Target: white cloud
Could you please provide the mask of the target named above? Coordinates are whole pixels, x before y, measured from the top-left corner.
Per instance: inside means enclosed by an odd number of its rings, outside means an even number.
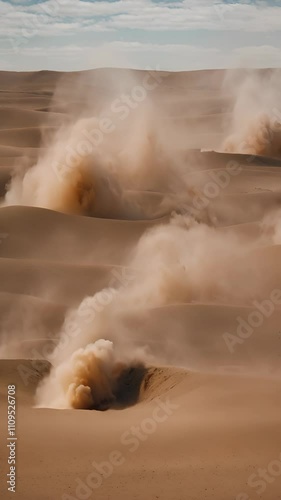
[[[1,22],[0,42],[8,48],[2,55],[1,67],[12,67],[20,69],[38,69],[44,67],[59,69],[78,69],[109,65],[141,67],[158,64],[165,69],[195,69],[207,67],[227,67],[235,65],[270,66],[280,66],[280,51],[281,9],[280,0],[270,5],[266,2],[238,1],[226,4],[221,0],[192,0],[157,2],[150,0],[85,1],[77,0],[47,0],[42,3],[31,4],[31,0],[12,0],[13,4],[0,0]],[[192,31],[192,39],[197,41],[192,44],[183,42],[191,39],[188,31]],[[239,47],[242,38],[247,47]],[[142,43],[145,35],[146,43]],[[177,44],[173,40],[182,41]]]
[[[234,57],[240,62],[240,66],[253,67],[281,67],[281,52],[280,48],[275,47],[267,45],[263,45],[261,46],[250,46],[237,48],[233,52]]]
[[[157,4],[152,5],[150,1],[141,9],[137,11],[133,10],[113,16],[108,19],[102,21],[100,24],[107,27],[117,29],[129,28],[133,29],[154,30],[185,30],[196,29],[227,31],[232,30],[252,32],[280,31],[281,21],[281,6],[258,6],[254,4],[248,4],[236,3],[226,4],[222,2],[200,1],[187,0],[173,8],[173,3],[163,5]]]
[[[12,5],[6,2],[0,1],[2,36],[6,36],[8,32],[10,36],[21,36],[23,29],[36,30],[40,26],[40,35],[50,35],[50,24],[52,28],[52,35],[60,35],[64,32],[73,30],[84,31],[90,28],[95,31],[101,31],[131,29],[139,29],[147,31],[181,31],[202,29],[207,30],[225,31],[268,32],[280,31],[281,21],[281,6],[276,5],[270,6],[263,3],[259,5],[252,3],[230,3],[226,4],[221,1],[201,0],[185,0],[181,2],[175,2],[155,3],[151,0],[120,0],[113,2],[101,1],[95,2],[75,0],[48,0],[44,2],[31,5]]]

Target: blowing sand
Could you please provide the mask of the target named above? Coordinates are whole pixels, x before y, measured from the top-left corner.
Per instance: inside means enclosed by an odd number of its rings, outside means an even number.
[[[1,444],[1,498],[14,498],[6,480],[8,471],[7,386],[16,386],[16,496],[22,500],[151,499],[176,500],[223,500],[280,499],[281,473],[280,409],[281,307],[281,130],[280,93],[281,71],[274,70],[223,72],[151,73],[122,70],[98,70],[81,73],[0,73],[0,306]]]

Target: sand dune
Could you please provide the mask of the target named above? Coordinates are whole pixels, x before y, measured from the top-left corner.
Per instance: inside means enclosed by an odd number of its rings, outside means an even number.
[[[6,259],[2,258],[0,262],[1,291],[9,293],[23,294],[35,297],[51,299],[70,305],[79,303],[84,297],[106,287],[114,273],[118,273],[119,266],[106,266],[84,265],[67,264],[36,260],[22,260]]]
[[[280,71],[210,71],[182,73],[149,72],[155,85],[135,107],[122,104],[120,96],[144,85],[147,72],[103,69],[78,73],[43,72],[0,72],[0,376],[1,442],[5,442],[7,385],[17,385],[17,496],[22,500],[117,499],[210,500],[249,500],[261,494],[264,500],[280,499],[280,474],[273,473],[280,461],[281,254],[281,233],[280,228],[281,186],[280,123],[271,113],[273,104],[277,107],[279,96],[272,83],[280,80]],[[113,131],[105,132],[100,122],[101,115],[112,121]],[[0,468],[6,474],[7,462],[5,453],[0,453]],[[251,81],[256,82],[257,106],[252,103]],[[119,453],[119,464],[111,464],[113,450]],[[267,469],[269,480],[261,479],[260,469]],[[6,485],[0,484],[2,496],[8,499]]]
[[[5,239],[0,247],[1,257],[25,258],[30,259],[35,258],[72,263],[89,264],[111,264],[120,265],[143,233],[148,229],[153,227],[163,220],[147,221],[136,221],[108,220],[96,218],[82,218],[78,216],[70,216],[52,211],[27,207],[3,207],[0,212],[1,226],[1,232],[9,234],[9,238]],[[31,237],[36,234],[36,245]]]
[[[49,134],[53,133],[55,129],[51,127],[45,127],[42,129],[35,127],[27,127],[25,128],[13,128],[6,130],[1,129],[0,134],[0,143],[7,146],[35,148],[39,146],[41,142],[42,138],[42,134]]]
[[[38,126],[46,123],[46,115],[44,111],[23,109],[19,106],[19,110],[17,106],[13,107],[4,106],[1,110],[1,116],[2,120],[1,125],[1,129],[7,129],[9,128],[14,129],[16,123],[16,128],[31,127]],[[61,114],[50,113],[48,115],[47,120],[49,124],[60,124],[63,118]],[[25,103],[18,103],[20,104],[25,105]]]
[[[93,416],[92,412],[42,410],[30,409],[22,402],[20,433],[21,431],[20,474],[23,499],[35,498],[43,479],[45,487],[41,494],[42,499],[47,500],[55,496],[71,495],[75,498],[78,485],[85,484],[89,474],[107,460],[113,448],[120,453],[123,461],[108,478],[104,478],[98,490],[99,498],[105,499],[112,490],[118,499],[133,495],[141,500],[149,487],[149,499],[155,496],[184,499],[187,489],[191,498],[214,498],[221,500],[232,498],[232,494],[246,492],[250,495],[257,490],[247,486],[248,477],[261,467],[265,467],[280,455],[279,443],[276,439],[279,429],[279,421],[274,402],[279,398],[280,383],[258,379],[224,376],[173,373],[169,370],[162,369],[153,374],[144,401],[140,404],[123,411],[98,412]],[[154,433],[149,435],[143,432],[137,451],[133,451],[138,443],[130,434],[126,434],[132,425],[137,426],[148,419],[152,419],[153,412],[157,406],[153,395],[160,396],[165,403],[168,397],[174,406],[168,418],[158,425]],[[46,459],[42,455],[42,448],[48,456],[56,452],[56,460],[50,460],[39,482],[38,476]],[[273,482],[264,497],[272,500],[278,498],[279,489]],[[58,472],[58,463],[63,463],[68,472],[65,480]],[[50,435],[55,445],[50,450]],[[13,373],[11,367],[6,372]],[[26,453],[29,449],[27,461]]]

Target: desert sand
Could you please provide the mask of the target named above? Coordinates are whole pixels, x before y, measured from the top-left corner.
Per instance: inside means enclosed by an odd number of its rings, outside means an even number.
[[[1,498],[27,500],[145,499],[182,500],[281,500],[281,368],[281,127],[280,94],[281,70],[210,71],[171,73],[103,69],[77,73],[38,72],[30,73],[0,72],[0,415],[1,423],[0,484]],[[16,386],[16,493],[8,491],[7,386]]]

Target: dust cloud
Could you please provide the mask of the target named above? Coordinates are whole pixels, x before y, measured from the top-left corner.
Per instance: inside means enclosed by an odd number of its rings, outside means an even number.
[[[26,171],[15,173],[5,197],[5,205],[26,205],[48,208],[70,214],[129,219],[154,218],[164,213],[168,217],[142,236],[125,264],[131,272],[131,278],[126,286],[102,290],[92,297],[86,297],[79,307],[68,312],[58,336],[60,340],[48,360],[54,365],[50,374],[38,388],[37,405],[59,408],[103,409],[111,405],[114,400],[117,380],[123,370],[138,363],[144,365],[159,361],[169,363],[169,343],[172,332],[163,332],[161,354],[153,346],[153,332],[142,336],[140,343],[133,327],[128,327],[128,320],[139,316],[152,309],[179,304],[209,304],[245,306],[255,299],[261,299],[267,294],[268,284],[262,268],[253,263],[251,255],[273,241],[272,237],[265,244],[267,231],[261,224],[259,236],[252,239],[229,228],[218,228],[211,213],[211,204],[205,207],[206,217],[195,217],[186,209],[176,210],[184,198],[184,206],[191,206],[194,195],[200,193],[205,177],[203,168],[200,183],[188,175],[195,167],[185,160],[185,127],[163,118],[146,87],[141,102],[133,108],[120,103],[118,96],[133,83],[134,88],[142,88],[129,76],[128,81],[111,83],[107,97],[99,110],[99,118],[95,117],[94,105],[89,98],[87,108],[70,113],[70,123],[64,124],[44,147],[36,164]],[[222,151],[258,155],[278,156],[281,152],[281,130],[279,117],[275,107],[275,91],[279,95],[278,78],[273,75],[255,76],[250,74],[232,91],[235,104],[232,115],[231,132],[222,144]],[[161,195],[160,211],[148,210],[143,196],[147,193]],[[98,298],[102,293],[106,295],[105,305],[97,310]],[[224,91],[229,84],[225,80]],[[178,344],[179,360],[181,348]]]

